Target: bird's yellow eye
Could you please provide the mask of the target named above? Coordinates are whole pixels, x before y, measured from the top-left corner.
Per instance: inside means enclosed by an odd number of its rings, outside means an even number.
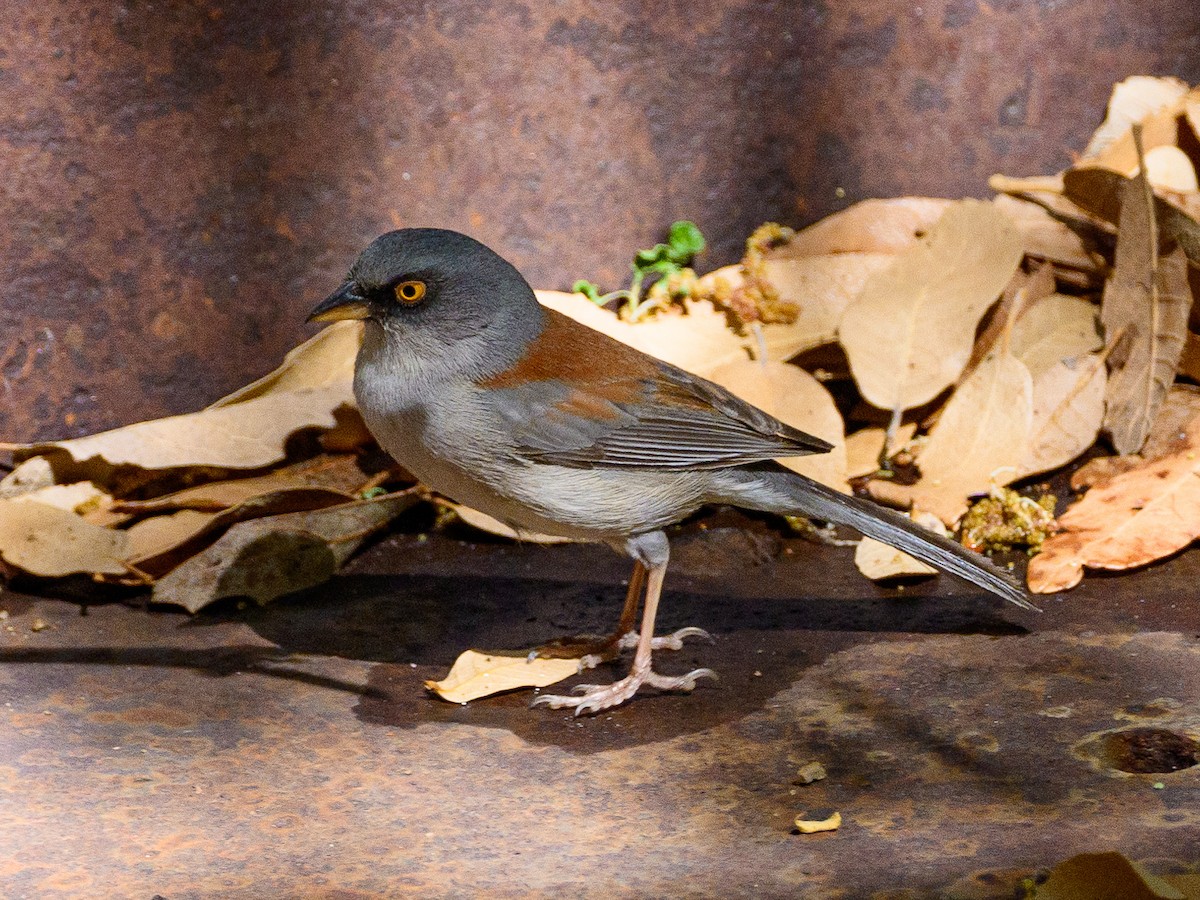
[[[394,292],[397,300],[404,304],[411,305],[418,303],[425,296],[426,290],[426,286],[424,282],[416,280],[411,280],[398,283],[395,287]]]

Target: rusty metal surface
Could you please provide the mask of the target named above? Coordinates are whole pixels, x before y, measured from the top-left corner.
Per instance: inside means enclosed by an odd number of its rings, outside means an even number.
[[[301,319],[371,236],[396,225],[442,225],[468,230],[513,259],[539,287],[561,287],[584,275],[616,287],[632,250],[654,241],[674,217],[694,217],[714,242],[706,264],[732,262],[747,231],[767,218],[798,225],[859,198],[900,193],[979,194],[991,172],[1040,173],[1061,167],[1097,122],[1112,81],[1142,71],[1200,80],[1200,33],[1193,0],[935,0],[921,4],[802,2],[551,3],[366,0],[345,3],[123,2],[50,1],[7,5],[0,41],[0,409],[4,440],[59,437],[194,408],[258,375],[305,334]]]
[[[65,601],[0,594],[8,619],[0,623],[0,893],[10,898],[134,898],[632,897],[1012,898],[1020,880],[1076,852],[1116,848],[1162,872],[1200,864],[1200,766],[1140,775],[1118,770],[1183,767],[1200,723],[1200,612],[1189,600],[1200,575],[1200,553],[1184,554],[1135,577],[1090,580],[1036,616],[1000,609],[944,577],[899,595],[867,584],[853,570],[848,549],[813,546],[742,519],[678,534],[662,625],[699,624],[714,630],[716,644],[692,646],[659,662],[667,672],[711,664],[722,678],[688,696],[648,696],[593,719],[527,708],[528,692],[456,706],[435,700],[420,687],[467,645],[513,647],[612,623],[620,606],[625,563],[602,548],[469,543],[456,534],[395,533],[327,586],[263,609],[225,609],[196,619],[110,604],[80,609]],[[801,836],[790,825],[799,812],[818,818],[837,809],[846,823],[836,834]],[[802,787],[796,769],[817,759],[829,778]]]

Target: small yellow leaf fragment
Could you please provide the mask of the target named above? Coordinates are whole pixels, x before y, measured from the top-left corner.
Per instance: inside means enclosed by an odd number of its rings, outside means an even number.
[[[822,820],[807,820],[797,817],[795,821],[795,826],[800,833],[805,834],[833,831],[837,830],[842,824],[842,818],[840,812],[835,812],[827,818]]]
[[[579,660],[532,657],[527,653],[487,654],[469,649],[460,655],[445,678],[440,681],[426,681],[424,686],[447,701],[461,703],[498,693],[525,687],[545,687],[579,672]]]

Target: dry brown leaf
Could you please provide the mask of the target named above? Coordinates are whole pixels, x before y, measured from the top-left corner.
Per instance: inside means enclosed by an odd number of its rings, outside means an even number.
[[[856,548],[854,560],[859,571],[868,578],[875,581],[936,574],[937,570],[899,550],[871,538],[864,537],[859,542]],[[939,518],[928,513],[916,512],[910,517],[919,524],[943,536],[949,535]]]
[[[1018,470],[1021,478],[1055,469],[1072,461],[1093,445],[1099,432],[1103,420],[1106,373],[1103,357],[1098,354],[1086,354],[1057,362],[1033,378],[1033,412],[1030,433]]]
[[[185,467],[210,467],[226,469],[257,469],[283,461],[286,439],[303,427],[332,428],[337,424],[333,411],[341,405],[353,403],[350,383],[338,386],[284,393],[270,393],[231,405],[136,424],[106,432],[69,440],[29,445],[27,449],[41,456],[63,450],[76,463],[96,462],[99,472],[106,467],[133,466],[149,471]]]
[[[1180,889],[1188,885],[1187,876],[1155,876],[1142,866],[1114,851],[1100,853],[1080,854],[1060,863],[1052,869],[1044,882],[1037,884],[1036,900],[1188,900],[1196,896]]]
[[[568,658],[546,658],[525,653],[499,653],[487,654],[468,649],[458,657],[445,678],[440,681],[425,681],[425,687],[449,702],[461,703],[503,692],[526,687],[543,687],[559,682],[579,672],[579,660]]]
[[[825,440],[835,446],[829,453],[787,458],[778,460],[784,465],[823,484],[847,492],[844,423],[830,394],[813,376],[798,367],[780,362],[757,362],[747,360],[724,365],[710,373],[710,378],[744,400],[769,413],[787,424]]]
[[[1175,384],[1168,393],[1140,454],[1093,458],[1071,474],[1071,488],[1080,491],[1099,485],[1116,475],[1138,468],[1148,461],[1189,449],[1187,433],[1189,427],[1200,415],[1200,388],[1191,385]]]
[[[1159,234],[1151,189],[1142,173],[1123,184],[1117,251],[1113,274],[1104,291],[1101,314],[1106,335],[1118,342],[1110,358],[1104,425],[1119,453],[1126,454],[1139,451],[1174,378],[1186,335],[1191,302],[1186,259],[1180,248],[1160,257],[1158,250]]]
[[[1024,364],[1001,349],[990,355],[952,395],[918,459],[921,477],[915,485],[903,486],[884,481],[870,481],[869,490],[879,499],[933,513],[949,527],[953,527],[968,507],[967,496],[1014,480],[1032,425],[1032,380]]]
[[[121,562],[125,554],[126,536],[123,532],[90,524],[73,512],[20,498],[0,499],[0,554],[6,562],[30,574],[45,577],[60,577],[77,573],[126,574],[129,570]]]
[[[1097,306],[1085,299],[1059,294],[1052,294],[1026,306],[1012,328],[1010,348],[1012,354],[1024,362],[1035,380],[1048,370],[1063,361],[1100,350],[1104,345],[1097,328]]]
[[[1091,138],[1083,154],[1087,158],[1097,158],[1111,145],[1121,137],[1128,134],[1133,124],[1143,122],[1151,116],[1164,110],[1179,110],[1188,91],[1188,85],[1179,79],[1148,76],[1132,76],[1114,85],[1108,105],[1106,118]]]
[[[1051,261],[1059,265],[1093,272],[1097,267],[1096,261],[1079,235],[1062,222],[1056,219],[1042,206],[1018,197],[1000,194],[991,202],[1009,218],[1021,236],[1025,252],[1028,256]]]
[[[365,539],[421,498],[416,488],[404,492],[329,507],[325,509],[265,517],[235,524],[209,548],[185,561],[156,583],[152,595],[153,602],[177,604],[194,613],[220,598],[246,596],[263,605],[280,596],[325,582]]]
[[[283,364],[270,374],[198,412],[148,421],[77,439],[26,445],[22,454],[46,455],[62,475],[89,478],[103,484],[116,466],[131,466],[146,470],[203,467],[233,470],[263,468],[283,460],[287,438],[301,429],[347,427],[353,408],[352,375],[362,324],[346,322],[329,327],[288,353]],[[61,466],[63,454],[79,466]]]
[[[1141,464],[1096,486],[1057,520],[1063,531],[1044,543],[1042,553],[1031,560],[1028,577],[1030,589],[1038,593],[1051,593],[1072,588],[1082,579],[1083,568],[1125,569],[1144,565],[1184,548],[1200,534],[1200,420],[1193,420],[1187,431],[1187,446],[1179,451]]]
[[[858,299],[847,308],[839,329],[839,338],[848,355],[853,375],[865,399],[881,409],[907,409],[929,401],[955,381],[969,360],[977,326],[983,314],[999,296],[1024,255],[1019,236],[1007,218],[987,202],[965,200],[952,205],[924,239],[901,255],[887,268],[871,276]]]
[[[1178,373],[1196,381],[1200,381],[1200,335],[1189,331],[1185,338],[1185,342],[1178,366]]]
[[[883,428],[867,427],[849,435],[845,441],[847,478],[857,478],[872,474],[879,469],[880,457],[887,431]],[[893,452],[902,450],[914,437],[917,427],[916,423],[907,423],[899,426],[893,440]]]
[[[871,199],[862,201],[831,215],[796,233],[789,242],[770,251],[768,258],[777,260],[847,253],[884,254],[893,255],[915,245],[933,226],[954,201],[936,198],[914,197],[901,197],[889,199]]]

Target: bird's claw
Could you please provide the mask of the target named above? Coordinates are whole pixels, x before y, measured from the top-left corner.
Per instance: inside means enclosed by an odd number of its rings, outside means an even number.
[[[701,637],[709,643],[715,643],[714,639],[710,633],[698,627],[690,626],[678,630],[670,635],[652,637],[651,642],[651,650],[671,650],[676,651],[682,649],[684,639],[692,637]],[[621,637],[618,642],[619,649],[632,649],[636,647],[638,642],[638,633],[631,631]]]
[[[575,716],[598,712],[620,705],[628,700],[642,687],[646,685],[662,690],[689,692],[695,688],[698,678],[718,679],[717,673],[707,668],[700,668],[681,676],[664,676],[647,668],[642,671],[635,671],[625,678],[608,685],[579,685],[574,688],[572,696],[560,695],[541,695],[532,702],[531,707],[545,706],[552,709],[573,708]]]

